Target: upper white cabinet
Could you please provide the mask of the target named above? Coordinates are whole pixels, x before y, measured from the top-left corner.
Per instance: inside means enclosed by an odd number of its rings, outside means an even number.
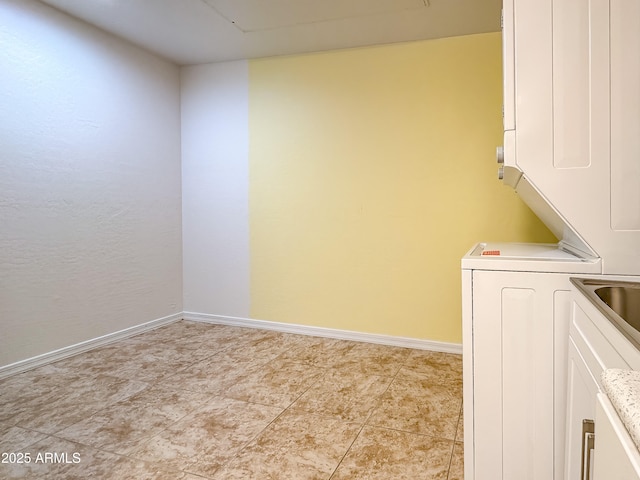
[[[566,227],[552,228],[557,235],[586,251],[602,258],[602,274],[640,274],[640,123],[640,0],[505,0],[503,4],[505,168],[505,182],[515,187],[525,199],[531,188],[552,206],[553,213],[562,219]]]

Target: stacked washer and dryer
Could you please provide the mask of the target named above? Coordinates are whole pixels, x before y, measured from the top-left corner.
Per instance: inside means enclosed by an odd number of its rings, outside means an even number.
[[[630,44],[640,45],[640,2],[560,0],[503,0],[504,147],[498,152],[499,178],[512,187],[560,241],[556,244],[479,243],[462,258],[465,480],[566,480],[565,453],[567,363],[572,287],[570,277],[608,278],[640,281],[640,87],[640,57]]]

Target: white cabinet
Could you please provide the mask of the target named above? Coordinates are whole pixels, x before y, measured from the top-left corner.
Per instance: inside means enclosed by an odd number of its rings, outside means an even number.
[[[599,391],[598,384],[589,371],[585,361],[580,354],[574,342],[569,341],[569,358],[568,379],[567,412],[566,479],[592,480],[593,476],[586,476],[587,462],[591,468],[591,460],[587,434],[594,431],[595,407],[595,398]]]
[[[640,205],[640,110],[640,0],[503,0],[504,113],[505,181],[515,187],[528,204],[558,236],[581,248],[591,249],[603,260],[603,274],[638,274],[640,263],[637,247],[640,242],[640,209],[628,207]],[[552,210],[546,204],[542,197],[552,205]]]
[[[640,454],[608,398],[603,394],[598,394],[595,419],[597,426],[596,430],[597,446],[594,457],[594,480],[640,480]]]
[[[569,274],[472,270],[463,272],[463,336],[464,354],[465,480],[561,480],[563,473],[566,400],[565,396],[570,289]]]
[[[570,319],[567,388],[567,411],[565,480],[607,480],[615,478],[601,473],[600,477],[594,475],[593,457],[584,444],[585,436],[583,426],[585,420],[595,421],[595,454],[597,459],[599,449],[603,448],[608,441],[599,436],[600,426],[596,417],[597,396],[601,391],[601,373],[608,368],[635,369],[640,368],[640,354],[604,315],[581,293],[572,286]],[[630,480],[635,477],[620,477]],[[591,476],[586,476],[588,470]],[[606,277],[597,277],[601,280]]]

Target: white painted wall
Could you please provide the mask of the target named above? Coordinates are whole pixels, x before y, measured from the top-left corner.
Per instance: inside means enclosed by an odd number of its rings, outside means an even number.
[[[184,67],[181,72],[182,108],[183,244],[184,311],[239,317],[248,317],[250,304],[248,190],[248,65],[246,61],[233,62]]]
[[[5,365],[182,311],[180,137],[179,71],[177,67],[32,0],[0,0],[0,365]]]

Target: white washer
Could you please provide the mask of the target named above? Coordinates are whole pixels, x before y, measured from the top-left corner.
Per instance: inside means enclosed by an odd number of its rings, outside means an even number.
[[[476,244],[462,259],[463,369],[465,480],[512,480],[518,478],[537,480],[561,480],[564,472],[564,436],[566,425],[566,373],[570,311],[570,276],[601,273],[601,259],[587,256],[562,244],[488,243]]]

